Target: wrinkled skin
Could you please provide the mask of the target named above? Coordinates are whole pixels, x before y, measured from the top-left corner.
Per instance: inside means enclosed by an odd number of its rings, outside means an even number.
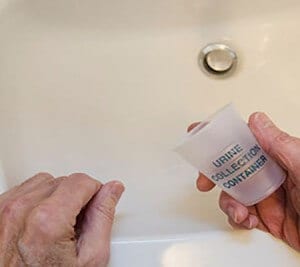
[[[0,266],[47,266],[98,266],[103,267],[107,266],[109,256],[111,231],[114,215],[115,207],[124,190],[124,186],[120,183],[114,181],[103,185],[98,181],[84,174],[75,174],[55,179],[48,173],[40,173],[0,196]]]
[[[287,178],[283,185],[274,193],[268,198],[253,206],[246,207],[241,204],[224,192],[221,192],[219,201],[220,209],[227,214],[229,223],[236,228],[252,229],[255,228],[268,232],[277,238],[281,239],[293,248],[300,252],[300,242],[299,238],[300,228],[299,220],[300,210],[300,139],[295,137],[290,136],[276,127],[272,121],[263,113],[255,113],[250,116],[249,122],[249,126],[251,130],[264,150],[286,170]],[[215,185],[206,177],[200,173],[197,180],[197,187],[200,191],[207,192],[214,188]],[[189,131],[195,127],[198,123],[194,123],[189,127]]]

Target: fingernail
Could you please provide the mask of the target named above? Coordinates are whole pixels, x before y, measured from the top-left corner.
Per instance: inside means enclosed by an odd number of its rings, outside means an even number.
[[[256,216],[254,215],[250,215],[246,221],[244,222],[244,226],[248,228],[248,229],[252,229],[256,227],[258,223],[258,220]]]
[[[235,207],[229,206],[227,210],[227,212],[228,214],[235,223],[238,223],[238,217],[236,212],[234,208]]]
[[[115,200],[119,200],[121,196],[125,189],[124,185],[120,182],[114,182],[111,189],[111,194],[117,199]]]
[[[266,114],[262,112],[258,112],[254,114],[254,119],[258,127],[263,128],[261,129],[267,128],[274,125],[274,124]]]

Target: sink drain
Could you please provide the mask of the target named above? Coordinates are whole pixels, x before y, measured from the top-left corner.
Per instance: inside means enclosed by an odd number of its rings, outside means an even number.
[[[209,44],[202,49],[200,53],[198,61],[199,65],[204,72],[209,75],[221,78],[227,77],[233,73],[236,67],[237,63],[237,56],[235,52],[231,48],[226,45],[222,44]]]

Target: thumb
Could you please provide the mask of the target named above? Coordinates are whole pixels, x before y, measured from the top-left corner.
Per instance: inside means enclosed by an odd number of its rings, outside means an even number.
[[[258,112],[251,115],[249,119],[249,126],[251,130],[264,150],[294,177],[300,177],[300,139],[293,137],[282,131],[273,123],[267,115],[263,113]],[[298,183],[300,186],[300,179]]]
[[[115,212],[115,208],[125,188],[123,184],[117,181],[113,181],[106,184],[101,188],[88,205],[85,212],[81,228],[81,233],[77,244],[78,250],[78,254],[79,266],[107,266],[110,252],[110,243],[112,226]]]

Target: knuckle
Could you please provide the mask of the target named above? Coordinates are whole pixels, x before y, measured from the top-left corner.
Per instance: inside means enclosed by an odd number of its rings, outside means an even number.
[[[25,199],[19,198],[15,198],[17,199],[8,200],[1,205],[1,217],[3,218],[10,219],[14,219],[25,204]]]
[[[275,145],[279,145],[289,143],[294,141],[294,138],[290,136],[290,135],[285,132],[281,132],[276,136],[274,141]]]
[[[35,177],[42,177],[46,179],[54,179],[54,178],[50,173],[44,172],[40,172],[36,174]]]
[[[67,177],[63,176],[64,177],[61,177],[49,180],[48,182],[47,180],[47,184],[50,186],[54,186],[54,187],[58,186],[61,182],[65,180]]]
[[[96,180],[84,173],[74,173],[69,176],[69,178],[71,178],[78,186],[89,187],[97,187],[102,184],[100,182]]]
[[[55,178],[50,174],[46,172],[39,172],[30,179],[28,180],[46,180],[44,181],[52,180]]]
[[[46,205],[44,205],[36,208],[35,208],[29,216],[26,222],[26,227],[27,231],[24,231],[28,234],[33,233],[31,234],[37,233],[40,235],[47,236],[51,235],[53,228],[52,230],[53,224],[53,213],[54,215],[52,208]]]
[[[88,175],[84,173],[79,173],[80,172],[76,173],[72,173],[71,175],[68,176],[74,179],[82,180],[86,179],[90,179],[92,178]]]
[[[298,172],[300,162],[295,154],[295,152],[300,146],[300,144],[299,139],[295,138],[296,137],[291,136],[284,132],[282,132],[276,136],[273,143],[272,144],[272,148],[269,149],[272,150],[273,148],[273,153],[277,154],[277,156],[283,164],[287,167],[289,171],[296,172]]]
[[[46,172],[41,172],[39,173],[38,173],[32,177],[23,182],[20,186],[21,186],[31,183],[39,181],[41,181],[45,180],[45,181],[54,179],[54,177],[50,174]]]
[[[72,174],[68,177],[75,181],[79,183],[85,183],[89,182],[93,180],[91,177],[86,174],[82,173],[74,173]]]
[[[54,236],[53,230],[53,220],[51,217],[51,209],[45,206],[43,207],[39,207],[34,209],[28,217],[28,218],[25,222],[25,227],[17,243],[18,248],[21,254],[26,255],[30,252],[37,249],[36,244],[42,240],[44,241],[50,239]]]

